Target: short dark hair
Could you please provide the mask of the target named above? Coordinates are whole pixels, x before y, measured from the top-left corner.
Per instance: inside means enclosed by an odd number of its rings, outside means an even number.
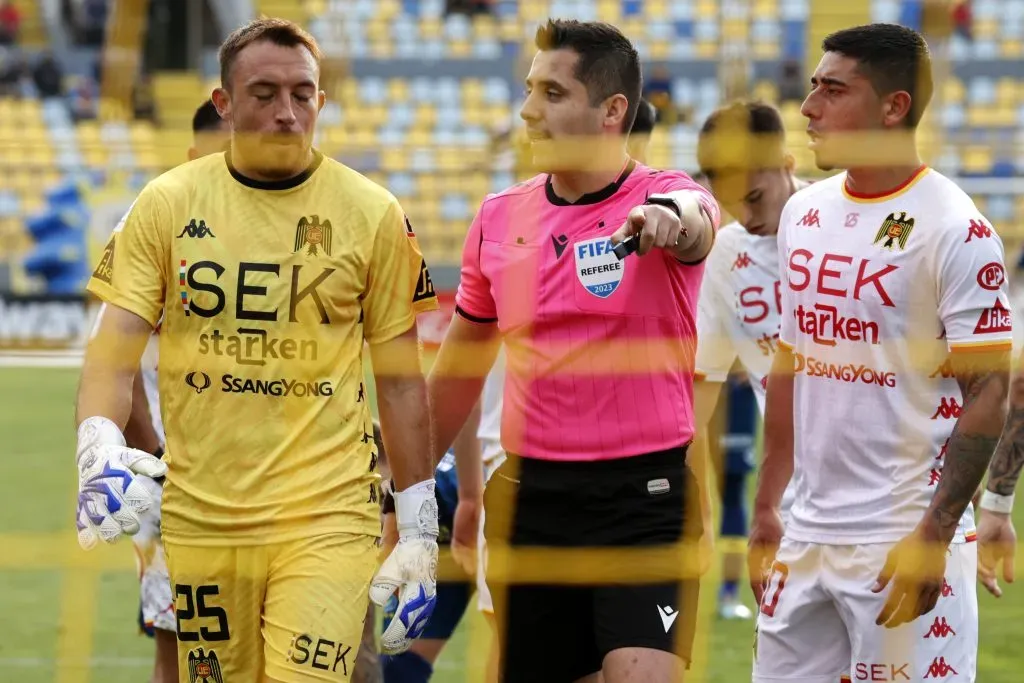
[[[928,46],[922,35],[912,29],[895,24],[875,23],[845,29],[828,35],[822,42],[822,49],[826,52],[836,52],[858,61],[861,73],[867,78],[878,95],[883,96],[899,91],[907,91],[911,97],[911,108],[904,122],[907,128],[917,127],[933,94],[933,82],[931,58]]]
[[[261,17],[233,31],[220,46],[218,54],[220,69],[221,86],[225,88],[229,86],[231,68],[242,50],[252,44],[265,41],[284,47],[305,47],[319,65],[322,58],[322,53],[316,40],[296,23],[285,19]]]
[[[634,121],[629,134],[651,134],[657,122],[657,109],[647,99],[642,98],[639,103]]]
[[[697,157],[701,172],[711,180],[724,172],[753,171],[769,168],[781,168],[784,164],[785,127],[780,113],[774,106],[758,101],[739,100],[726,105],[714,111],[705,121],[698,136]]]
[[[626,97],[628,105],[621,132],[631,131],[641,97],[643,83],[639,55],[630,40],[614,26],[601,22],[581,22],[577,20],[549,19],[547,23],[538,28],[535,37],[536,48],[543,51],[566,49],[576,52],[579,56],[574,75],[586,87],[591,105],[596,106],[613,95],[621,94]]]
[[[192,129],[193,133],[217,131],[222,123],[222,120],[214,104],[211,99],[207,99],[204,103],[199,106],[195,112],[192,121]]]

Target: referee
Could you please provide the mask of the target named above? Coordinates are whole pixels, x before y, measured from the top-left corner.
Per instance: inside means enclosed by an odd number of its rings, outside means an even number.
[[[454,317],[428,382],[437,459],[448,449],[479,397],[484,379],[503,341],[507,362],[501,436],[508,458],[486,486],[486,535],[492,554],[488,569],[501,638],[503,683],[569,683],[601,673],[606,683],[682,681],[692,644],[697,582],[660,579],[652,583],[561,585],[544,577],[564,567],[555,549],[669,547],[700,534],[700,518],[683,510],[697,503],[685,460],[693,434],[692,384],[696,301],[718,220],[718,206],[710,194],[683,172],[653,170],[629,157],[626,135],[636,116],[643,84],[638,54],[628,39],[608,24],[553,20],[537,30],[537,53],[526,82],[527,95],[521,110],[536,167],[546,172],[484,200],[467,235]],[[458,524],[479,515],[483,494],[463,486]],[[629,237],[638,243],[637,255],[619,259],[611,248]],[[507,564],[496,561],[494,551],[505,540],[514,550]],[[549,549],[537,562],[517,559],[525,548]],[[514,584],[527,570],[540,583]]]

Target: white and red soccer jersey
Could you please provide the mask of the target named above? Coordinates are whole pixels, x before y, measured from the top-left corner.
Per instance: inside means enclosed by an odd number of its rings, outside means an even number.
[[[781,294],[777,236],[754,236],[735,222],[721,228],[716,237],[716,243],[708,258],[699,301],[696,375],[709,381],[724,382],[737,357],[747,372],[761,412],[764,413],[765,379],[770,370],[779,335],[781,304]]]
[[[796,495],[786,535],[797,541],[827,544],[856,544],[895,541],[910,532],[921,518],[941,477],[945,447],[962,408],[962,396],[948,364],[948,354],[983,346],[1011,347],[1011,328],[1002,243],[968,196],[950,180],[925,166],[895,192],[879,197],[856,196],[845,188],[845,172],[809,187],[792,196],[782,214],[779,238],[780,258],[783,264],[781,344],[792,347],[796,359],[794,396]],[[957,535],[958,541],[973,536],[973,516],[969,507]]]

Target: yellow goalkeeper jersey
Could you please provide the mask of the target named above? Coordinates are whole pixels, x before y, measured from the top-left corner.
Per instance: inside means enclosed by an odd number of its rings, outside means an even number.
[[[89,283],[89,291],[160,326],[159,385],[169,468],[162,506],[164,537],[179,544],[214,545],[265,544],[326,532],[379,534],[378,474],[364,380],[362,345],[386,342],[412,329],[417,313],[438,307],[429,273],[412,228],[397,200],[386,190],[352,170],[317,153],[311,167],[296,179],[271,183],[253,181],[232,169],[229,156],[221,153],[180,166],[149,183],[113,233]]]

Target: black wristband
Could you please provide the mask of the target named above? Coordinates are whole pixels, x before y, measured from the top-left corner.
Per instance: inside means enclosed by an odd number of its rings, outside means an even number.
[[[396,504],[394,496],[392,492],[394,485],[393,480],[386,485],[382,487],[383,491],[382,493],[381,508],[383,514],[396,513]]]
[[[646,205],[651,205],[662,206],[671,209],[680,220],[682,219],[681,211],[677,202],[669,197],[661,196],[650,196],[645,202]]]
[[[165,449],[162,447],[158,447],[152,454],[159,459],[163,459],[162,458],[165,453]]]

